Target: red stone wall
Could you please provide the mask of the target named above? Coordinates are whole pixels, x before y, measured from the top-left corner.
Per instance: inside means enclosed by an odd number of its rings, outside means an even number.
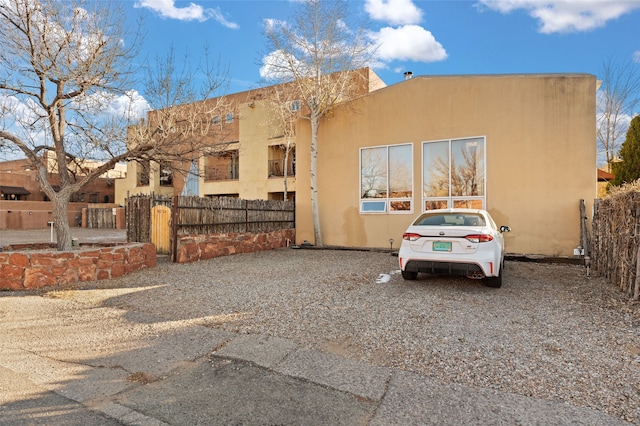
[[[154,244],[132,243],[131,244],[108,247],[94,247],[70,251],[57,251],[51,250],[34,251],[0,252],[0,290],[17,290],[34,289],[46,286],[66,285],[74,283],[114,278],[130,273],[143,268],[156,267],[156,252]]]
[[[187,263],[229,255],[275,249],[285,247],[295,242],[295,229],[289,229],[287,230],[279,230],[266,233],[231,233],[209,234],[204,235],[199,234],[178,235],[176,263]]]

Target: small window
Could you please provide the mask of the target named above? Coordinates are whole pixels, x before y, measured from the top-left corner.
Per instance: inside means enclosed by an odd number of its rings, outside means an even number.
[[[300,101],[298,100],[296,100],[291,103],[291,111],[294,112],[300,111]]]
[[[136,186],[148,186],[150,181],[150,164],[149,160],[141,160],[137,165],[137,177]]]
[[[160,186],[173,186],[173,172],[170,167],[166,164],[161,163],[160,166],[160,183],[159,181]]]
[[[386,201],[361,201],[361,212],[376,213],[382,213],[386,212]]]
[[[212,123],[215,125],[219,125],[221,121],[219,115],[215,115],[212,120]]]
[[[234,119],[234,113],[228,113],[226,116],[226,120],[225,118],[226,123],[233,123]]]

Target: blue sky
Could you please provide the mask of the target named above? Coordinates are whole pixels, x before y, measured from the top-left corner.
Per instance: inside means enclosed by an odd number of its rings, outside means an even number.
[[[608,60],[619,62],[634,61],[640,68],[640,0],[350,0],[351,13],[360,21],[368,20],[368,41],[378,46],[374,69],[388,86],[403,80],[403,73],[410,70],[415,75],[544,73],[588,73],[601,77],[604,62]],[[267,85],[263,71],[263,60],[270,55],[264,33],[265,23],[271,20],[288,21],[301,0],[189,0],[120,0],[132,27],[141,17],[146,36],[140,52],[140,65],[166,55],[172,46],[177,60],[187,51],[192,68],[197,66],[205,45],[209,47],[211,58],[218,59],[223,67],[229,67],[229,94]],[[142,85],[130,88],[137,101],[132,108],[141,117],[149,108]],[[106,113],[120,116],[128,112],[128,97],[121,96],[105,109]],[[22,114],[29,106],[18,98],[9,100],[17,114]],[[15,154],[0,150],[0,160],[11,159]],[[36,142],[41,143],[44,135],[30,135]]]
[[[360,0],[351,2],[351,12],[369,20],[372,42],[380,43],[375,71],[388,84],[402,81],[404,71],[411,71],[416,75],[584,72],[599,75],[604,61],[610,58],[640,62],[640,0],[427,0]],[[143,15],[146,38],[142,53],[152,58],[157,54],[164,54],[171,45],[179,54],[187,50],[195,64],[206,42],[213,56],[229,67],[232,93],[264,85],[260,70],[263,57],[268,54],[263,28],[265,19],[287,20],[296,6],[296,1],[198,0],[187,1],[167,0],[127,0],[126,8],[131,20]]]

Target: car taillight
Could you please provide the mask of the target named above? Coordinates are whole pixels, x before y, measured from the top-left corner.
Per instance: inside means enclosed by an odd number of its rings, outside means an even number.
[[[420,238],[421,238],[421,236],[420,234],[412,233],[404,233],[403,236],[403,240],[411,241],[415,241]]]
[[[488,242],[493,240],[492,236],[488,234],[473,234],[471,235],[467,235],[465,238],[471,242],[475,243]]]

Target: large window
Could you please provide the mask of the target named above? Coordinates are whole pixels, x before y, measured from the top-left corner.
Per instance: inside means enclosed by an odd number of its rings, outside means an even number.
[[[413,185],[413,154],[412,144],[404,144],[366,148],[360,149],[360,213],[412,213]]]
[[[486,204],[485,195],[485,137],[463,139],[456,139],[423,143],[423,210],[428,210],[440,208],[471,208],[484,209]]]

